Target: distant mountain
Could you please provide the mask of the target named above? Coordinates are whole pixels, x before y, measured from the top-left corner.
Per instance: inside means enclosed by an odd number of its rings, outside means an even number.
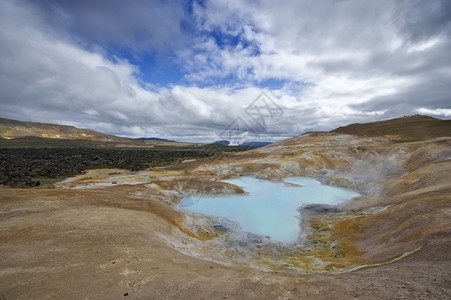
[[[195,143],[179,142],[152,137],[135,139],[119,137],[102,133],[91,129],[80,129],[73,126],[34,122],[27,122],[8,119],[0,118],[0,147],[69,147],[134,147],[141,148],[164,147],[190,148],[196,145]]]
[[[227,146],[231,143],[229,141],[225,140],[221,140],[220,141],[216,141],[212,144],[224,145],[222,146]]]
[[[165,139],[153,137],[147,137],[149,138],[143,137],[139,138],[134,139],[136,140],[145,141],[151,141],[168,142],[176,142],[176,141]]]
[[[102,141],[126,141],[128,142],[132,139],[123,138],[111,135],[109,135],[90,129],[80,129],[73,126],[61,125],[47,123],[27,122],[0,118],[0,136],[7,139],[13,139],[33,136],[34,137],[66,139],[84,139]]]
[[[250,142],[245,142],[238,145],[236,146],[254,147],[262,147],[271,144],[271,142],[257,141],[252,141]],[[215,144],[226,146],[230,146],[230,142],[226,140],[222,140],[212,143]]]
[[[252,141],[254,142],[246,142],[239,145],[242,146],[257,147],[261,147],[271,144],[271,142],[267,142],[261,141],[262,142],[256,141]]]
[[[0,118],[0,137],[6,140],[13,140],[17,142],[41,143],[46,143],[46,140],[50,140],[50,144],[63,144],[65,140],[71,145],[76,145],[78,140],[81,147],[88,145],[92,146],[96,143],[104,143],[119,146],[147,146],[144,142],[127,138],[124,138],[106,134],[90,129],[80,129],[73,126],[61,125],[47,123],[27,122]],[[61,142],[57,142],[56,140],[61,140]]]

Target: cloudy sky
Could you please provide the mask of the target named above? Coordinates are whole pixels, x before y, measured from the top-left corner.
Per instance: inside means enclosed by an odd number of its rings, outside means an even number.
[[[314,130],[329,130],[349,123],[374,121],[418,113],[445,119],[451,119],[451,0],[372,1],[344,0],[301,1],[243,0],[216,1],[138,0],[131,1],[113,0],[1,0],[0,5],[0,117],[22,120],[67,124],[117,135],[135,137],[147,136],[203,142],[221,139],[235,130],[248,131],[259,140],[276,140]]]

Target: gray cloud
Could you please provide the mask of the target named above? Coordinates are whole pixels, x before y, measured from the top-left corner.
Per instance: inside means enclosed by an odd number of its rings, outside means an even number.
[[[358,110],[367,112],[372,111],[387,110],[386,116],[390,117],[395,117],[404,114],[410,114],[416,111],[417,109],[426,107],[435,108],[451,109],[450,94],[445,92],[450,89],[451,75],[445,76],[439,73],[437,74],[430,74],[415,81],[405,89],[394,94],[375,98],[361,104],[351,105],[354,108]]]
[[[451,2],[446,0],[428,1],[414,0],[416,1],[395,1],[395,16],[394,21],[397,26],[399,33],[406,37],[409,42],[416,42],[429,39],[437,35],[443,34],[449,36],[451,29]]]
[[[190,39],[191,20],[185,15],[182,1],[170,0],[165,1],[161,0],[148,1],[144,0],[125,1],[117,0],[79,0],[75,1],[67,0],[45,0],[41,1],[27,1],[41,16],[46,25],[55,31],[60,30],[73,36],[86,45],[93,44],[99,44],[105,47],[114,47],[129,50],[139,54],[145,52],[167,52],[176,47],[184,46]]]
[[[451,68],[450,1],[321,1],[298,1],[278,3],[271,1],[259,1],[258,5],[240,2],[221,4],[210,2],[198,12],[211,28],[229,28],[227,15],[239,16],[241,24],[252,28],[249,38],[261,45],[261,55],[257,58],[250,56],[238,46],[234,49],[220,49],[214,44],[209,44],[205,54],[213,64],[203,64],[199,61],[193,63],[197,80],[206,77],[240,74],[242,70],[250,69],[244,78],[262,80],[276,77],[291,81],[308,82],[316,86],[302,95],[291,94],[310,103],[314,109],[320,101],[348,103],[351,110],[362,110],[362,118],[369,118],[364,114],[387,110],[386,117],[413,113],[418,107],[448,108],[450,102]],[[316,91],[322,91],[322,99],[315,98]]]
[[[220,134],[239,116],[250,123],[260,139],[274,139],[291,136],[312,130],[328,130],[352,122],[363,122],[427,111],[448,119],[451,115],[451,38],[449,1],[282,1],[206,1],[204,5],[192,4],[192,15],[176,1],[21,1],[0,1],[0,116],[23,120],[64,123],[127,136],[158,136],[183,140],[209,141],[220,138]],[[140,66],[133,65],[119,55],[125,52],[133,56],[153,52],[175,56],[179,69],[184,71],[192,84],[157,87],[140,79]],[[283,117],[265,128],[259,128],[246,116],[245,109],[262,91],[267,92],[284,112]],[[224,45],[212,34],[212,30],[231,36],[239,35],[236,41]],[[279,79],[283,86],[270,88],[259,87],[260,82]]]

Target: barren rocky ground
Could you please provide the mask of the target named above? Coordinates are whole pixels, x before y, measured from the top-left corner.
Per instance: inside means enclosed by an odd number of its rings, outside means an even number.
[[[223,159],[191,166],[179,171],[160,170],[156,171],[92,170],[85,174],[55,184],[55,188],[39,189],[17,189],[0,186],[0,292],[8,299],[118,299],[336,299],[450,299],[451,292],[451,138],[444,134],[413,140],[387,133],[353,135],[343,132],[329,133],[312,133],[247,152],[226,155]],[[239,188],[219,180],[244,175],[276,180],[289,176],[311,176],[326,184],[358,190],[362,195],[330,211],[302,211],[304,227],[307,233],[305,240],[313,245],[304,253],[293,256],[289,249],[279,249],[279,255],[264,254],[262,258],[254,258],[244,249],[226,247],[227,233],[214,227],[214,220],[184,212],[176,206],[183,197],[199,193],[216,194],[244,192]],[[339,246],[332,251],[329,246],[332,242]],[[334,257],[336,250],[341,255]],[[258,245],[264,248],[272,245]]]
[[[52,178],[59,178],[81,174],[88,168],[120,168],[136,171],[145,169],[151,166],[162,164],[166,165],[178,160],[185,160],[188,158],[199,158],[209,156],[202,150],[161,150],[144,149],[136,150],[132,149],[124,150],[89,148],[14,148],[10,149],[6,148],[0,148],[0,184],[15,187],[26,187],[41,186],[41,179]]]

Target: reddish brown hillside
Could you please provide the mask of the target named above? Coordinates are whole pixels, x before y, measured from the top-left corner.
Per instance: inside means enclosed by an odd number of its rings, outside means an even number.
[[[419,140],[424,140],[430,138],[445,136],[451,136],[451,120],[442,120],[426,116],[414,115],[415,116],[410,116],[383,121],[362,124],[358,123],[347,125],[349,126],[340,127],[330,132],[337,133],[350,134],[362,136],[398,135],[407,138]]]
[[[80,139],[107,142],[131,142],[130,139],[109,135],[90,129],[80,129],[73,126],[61,125],[47,123],[29,122],[25,122],[14,120],[0,118],[0,137],[8,139],[14,139],[26,137],[54,138],[63,139]]]

